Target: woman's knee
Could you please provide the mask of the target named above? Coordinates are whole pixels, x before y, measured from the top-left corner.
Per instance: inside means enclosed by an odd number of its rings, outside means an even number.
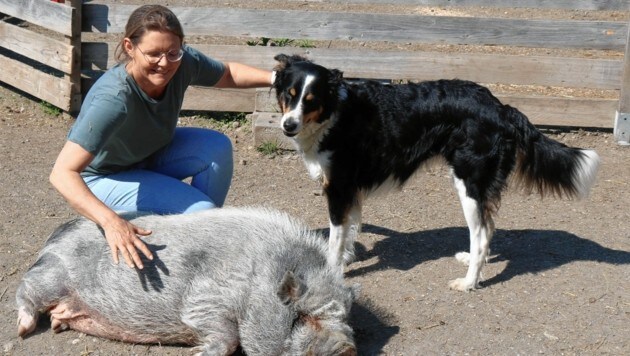
[[[221,157],[225,160],[232,160],[232,156],[233,148],[230,138],[226,135],[216,131],[217,135],[213,139],[213,145],[212,149],[215,157]]]
[[[208,160],[208,163],[214,163],[222,165],[229,163],[233,160],[233,147],[230,138],[226,135],[218,131],[207,129],[199,129],[195,133],[195,142],[193,146],[200,158]]]

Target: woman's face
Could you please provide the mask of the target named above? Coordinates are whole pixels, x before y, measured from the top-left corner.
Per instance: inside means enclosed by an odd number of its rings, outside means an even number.
[[[179,37],[170,32],[148,31],[135,46],[127,37],[124,41],[125,49],[132,59],[127,66],[127,70],[145,93],[152,97],[156,98],[162,95],[167,85],[174,75],[181,64],[181,59],[174,62],[169,61],[168,58],[176,58],[182,46]],[[157,63],[151,63],[158,59]]]

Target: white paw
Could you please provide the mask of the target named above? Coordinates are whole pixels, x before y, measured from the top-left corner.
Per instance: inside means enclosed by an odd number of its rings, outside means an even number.
[[[336,267],[341,266],[343,267],[344,265],[343,258],[338,257],[337,255],[331,256],[329,255],[327,259],[329,265],[332,266]]]
[[[473,283],[470,282],[465,279],[467,278],[459,278],[449,282],[449,287],[454,290],[463,291],[467,292],[475,289],[478,288],[477,284],[473,282]]]
[[[356,256],[355,255],[354,251],[349,250],[345,250],[343,256],[343,263],[346,265],[348,265],[354,261]]]
[[[470,254],[467,252],[458,252],[460,253],[456,253],[455,258],[460,262],[466,266],[468,266],[470,262]]]

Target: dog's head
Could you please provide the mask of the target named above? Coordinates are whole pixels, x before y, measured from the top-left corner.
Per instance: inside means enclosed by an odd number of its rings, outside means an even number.
[[[282,113],[281,126],[285,134],[290,137],[296,136],[304,129],[311,126],[321,124],[328,119],[336,108],[339,98],[339,88],[342,81],[342,72],[334,69],[330,70],[314,63],[301,56],[295,55],[289,56],[282,53],[273,58],[279,62],[276,68],[276,77],[273,87],[276,91],[277,99]]]

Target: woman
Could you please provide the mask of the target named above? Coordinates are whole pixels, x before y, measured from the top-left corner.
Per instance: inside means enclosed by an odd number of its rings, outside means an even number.
[[[190,85],[214,86],[221,88],[244,88],[270,86],[273,73],[236,63],[220,63],[183,44],[184,34],[178,19],[168,8],[158,5],[146,5],[134,10],[126,24],[125,35],[115,51],[119,63],[98,79],[86,96],[79,115],[71,130],[50,174],[51,183],[76,211],[101,227],[109,244],[114,262],[119,263],[119,251],[129,267],[144,268],[138,250],[151,260],[153,256],[139,236],[148,236],[151,231],[135,226],[119,216],[115,211],[149,211],[162,214],[184,213],[221,206],[226,198],[232,175],[232,147],[229,139],[221,133],[206,129],[176,127],[186,88]],[[188,177],[193,177],[190,185],[181,180]]]

